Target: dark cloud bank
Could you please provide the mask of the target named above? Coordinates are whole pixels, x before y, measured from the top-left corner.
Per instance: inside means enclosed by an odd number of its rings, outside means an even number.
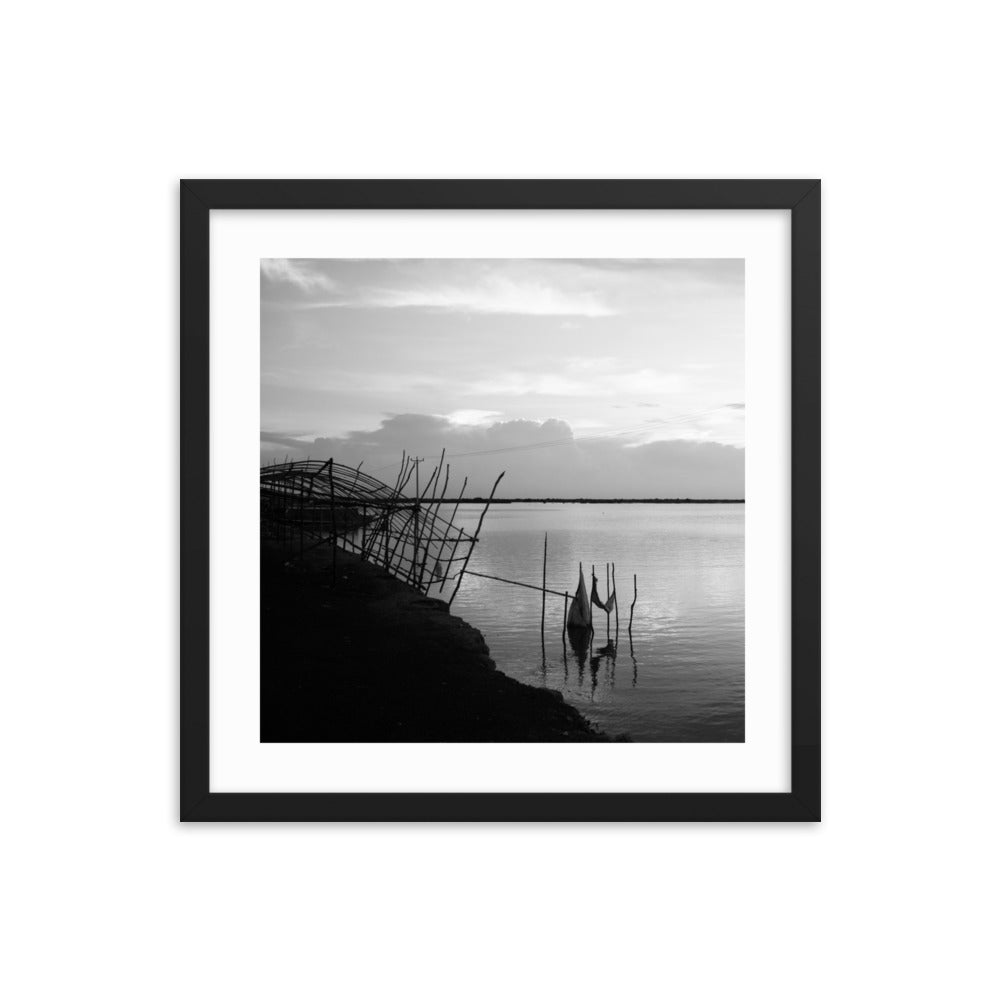
[[[444,418],[418,414],[399,414],[386,418],[377,430],[352,432],[341,438],[318,438],[311,441],[265,432],[261,433],[261,461],[310,458],[355,465],[364,460],[364,470],[392,482],[404,449],[411,455],[437,456],[445,447],[451,467],[450,496],[456,496],[464,475],[470,477],[466,496],[485,495],[501,470],[507,470],[497,496],[641,498],[744,498],[744,449],[715,443],[686,440],[665,441],[631,447],[615,438],[575,438],[566,422],[513,420],[482,427],[456,426]],[[470,452],[492,452],[484,455],[466,455]]]

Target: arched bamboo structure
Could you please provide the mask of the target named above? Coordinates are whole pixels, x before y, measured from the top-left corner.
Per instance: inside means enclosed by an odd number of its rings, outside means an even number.
[[[261,535],[287,544],[293,559],[322,545],[330,545],[335,559],[338,546],[380,566],[422,592],[438,595],[452,603],[502,474],[495,482],[473,535],[454,524],[458,501],[442,512],[450,472],[442,457],[421,491],[419,459],[403,457],[394,486],[388,484],[361,470],[331,461],[307,460],[269,465],[260,469]],[[413,480],[412,496],[403,493]]]

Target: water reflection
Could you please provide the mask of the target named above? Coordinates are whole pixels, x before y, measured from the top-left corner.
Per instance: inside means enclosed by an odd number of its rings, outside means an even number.
[[[575,659],[582,670],[589,656],[592,637],[592,631],[585,629],[567,629],[565,634],[568,638]],[[566,648],[564,642],[564,660],[566,657]]]
[[[626,734],[635,741],[730,742],[743,739],[744,610],[743,506],[563,505],[520,509],[516,505],[492,511],[469,567],[513,580],[535,580],[542,567],[539,539],[548,531],[548,579],[576,584],[579,563],[604,563],[610,553],[626,571],[621,584],[625,592],[628,572],[639,576],[633,628],[629,635],[632,592],[619,611],[620,622],[596,609],[595,634],[563,634],[564,600],[547,605],[543,634],[545,646],[539,659],[539,594],[467,576],[452,611],[483,631],[499,669],[519,680],[560,691],[567,700],[610,734]],[[479,510],[459,513],[474,531]],[[643,683],[638,684],[638,659],[642,659]],[[607,572],[601,580],[601,593],[608,589]],[[621,678],[617,673],[618,656],[623,656]]]
[[[608,642],[605,646],[597,650],[590,658],[591,677],[592,681],[591,690],[592,699],[598,683],[598,676],[602,662],[605,668],[605,675],[608,676],[610,668],[611,679],[610,684],[613,688],[613,671],[616,654],[616,648],[614,642]]]
[[[618,647],[617,639],[607,641],[604,646],[594,648],[594,630],[567,630],[563,638],[564,684],[569,683],[569,657],[566,640],[567,636],[577,668],[577,687],[582,688],[588,671],[590,678],[590,691],[592,700],[597,689],[603,665],[605,682],[609,688],[615,688]],[[632,680],[632,688],[638,685],[638,665],[630,637],[629,654],[633,665]],[[542,646],[542,679],[544,684],[547,679],[547,661],[543,641]]]

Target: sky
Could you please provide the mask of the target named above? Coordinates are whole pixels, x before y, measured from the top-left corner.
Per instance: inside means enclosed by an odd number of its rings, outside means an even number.
[[[310,457],[336,460],[393,481],[403,453],[438,457],[446,447],[454,482],[469,476],[468,496],[485,495],[499,471],[506,471],[498,497],[744,497],[744,263],[742,259],[659,260],[545,259],[265,259],[261,261],[261,463]]]

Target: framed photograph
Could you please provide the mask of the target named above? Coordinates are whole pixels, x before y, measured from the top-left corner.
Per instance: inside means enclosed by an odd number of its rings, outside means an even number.
[[[815,180],[279,181],[181,181],[181,820],[201,821],[819,821],[820,812],[820,183]]]

